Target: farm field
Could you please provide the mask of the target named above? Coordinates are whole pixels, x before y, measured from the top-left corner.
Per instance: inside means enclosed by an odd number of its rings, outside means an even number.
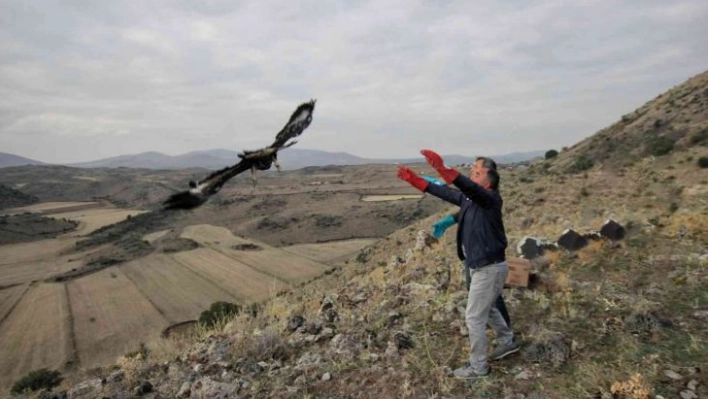
[[[258,271],[278,279],[297,284],[319,275],[331,267],[306,257],[261,243],[236,237],[228,229],[209,225],[198,225],[186,227],[180,237],[191,239],[206,247],[218,252],[239,263],[245,264]],[[233,246],[250,245],[252,249],[237,249]]]
[[[154,254],[124,264],[119,267],[125,274],[137,287],[172,324],[197,319],[202,311],[209,308],[212,303],[217,301],[238,302],[226,289],[206,279],[174,259],[172,255]]]
[[[395,201],[411,199],[419,199],[423,197],[423,195],[419,195],[413,194],[409,195],[405,194],[394,194],[390,195],[368,195],[362,197],[362,201],[367,202],[374,202]]]
[[[353,239],[323,243],[305,244],[298,244],[281,248],[282,250],[320,262],[326,263],[341,259],[346,256],[354,254],[361,249],[376,242],[376,239]]]
[[[73,247],[76,239],[51,239],[41,241],[0,246],[0,287],[14,284],[27,283],[46,278],[54,274],[66,271],[79,266],[83,262],[68,255],[61,255],[62,251]]]
[[[288,287],[287,283],[280,278],[270,276],[215,250],[207,248],[199,248],[194,250],[172,254],[174,259],[211,282],[224,288],[239,301],[243,303],[261,301]]]
[[[104,226],[116,223],[124,220],[129,216],[134,216],[146,212],[137,210],[128,210],[116,208],[98,208],[67,212],[46,214],[47,216],[60,219],[63,218],[78,221],[79,225],[76,231],[71,232],[67,236],[76,237],[86,235]]]
[[[29,284],[19,284],[0,289],[0,325],[9,314],[13,307],[16,305],[20,298],[25,292],[28,288]]]
[[[74,329],[79,359],[82,368],[88,369],[113,362],[119,357],[131,351],[137,350],[141,342],[145,342],[159,335],[161,331],[169,325],[168,321],[151,303],[125,275],[119,268],[109,268],[67,283],[67,287],[74,321]]]
[[[92,207],[101,204],[97,202],[43,202],[41,203],[35,204],[23,207],[14,208],[6,210],[9,213],[21,213],[25,212],[38,213],[55,212],[59,212],[67,208],[88,207]]]
[[[160,231],[159,231],[144,235],[142,239],[152,244],[154,242],[159,239],[163,237],[171,231],[169,230],[162,230]]]
[[[13,310],[0,325],[0,371],[0,383],[13,381],[31,371],[42,367],[59,368],[72,359],[73,351],[70,335],[70,312],[65,288],[63,284],[40,283],[32,285],[22,297]]]

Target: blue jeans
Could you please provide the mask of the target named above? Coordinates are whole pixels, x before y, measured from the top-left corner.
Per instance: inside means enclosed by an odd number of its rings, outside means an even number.
[[[488,366],[487,354],[488,344],[486,334],[487,323],[493,329],[496,335],[497,344],[501,346],[511,345],[514,337],[512,332],[498,308],[494,305],[495,301],[500,295],[508,274],[508,265],[506,261],[476,269],[469,269],[470,283],[465,318],[469,332],[470,350],[470,366],[474,372],[483,373]]]

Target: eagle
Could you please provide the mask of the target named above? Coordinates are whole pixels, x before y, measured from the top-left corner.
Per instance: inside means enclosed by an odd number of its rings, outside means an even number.
[[[252,151],[245,150],[237,155],[241,160],[234,165],[226,167],[212,173],[202,180],[189,182],[189,190],[176,193],[170,196],[163,204],[164,209],[191,209],[199,206],[207,201],[209,197],[217,193],[228,180],[250,169],[254,187],[256,183],[256,170],[269,170],[273,164],[280,171],[280,166],[277,160],[278,152],[297,143],[294,139],[302,134],[312,121],[316,100],[312,99],[308,102],[299,105],[283,128],[278,132],[273,143],[267,147]]]

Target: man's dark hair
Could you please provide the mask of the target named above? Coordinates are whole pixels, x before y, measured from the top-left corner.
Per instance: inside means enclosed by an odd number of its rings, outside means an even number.
[[[496,162],[492,159],[487,157],[479,156],[481,157],[477,157],[475,162],[482,161],[482,167],[485,168],[492,170],[497,170],[497,166]]]
[[[490,188],[495,191],[498,191],[498,189],[500,182],[500,176],[497,170],[495,169],[490,168],[487,173],[487,178],[490,184]]]

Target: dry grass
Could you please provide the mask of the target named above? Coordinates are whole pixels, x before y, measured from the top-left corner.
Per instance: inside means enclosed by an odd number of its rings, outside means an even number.
[[[13,382],[33,370],[45,367],[52,369],[59,369],[72,358],[73,350],[70,337],[69,310],[65,289],[62,284],[46,284],[40,283],[32,286],[29,290],[21,299],[13,311],[3,322],[0,327],[0,386],[8,386]]]
[[[120,269],[112,268],[68,282],[68,288],[74,319],[74,328],[80,361],[83,368],[92,368],[108,364],[123,354],[136,350],[141,344],[159,336],[160,332],[170,324],[125,275]]]

